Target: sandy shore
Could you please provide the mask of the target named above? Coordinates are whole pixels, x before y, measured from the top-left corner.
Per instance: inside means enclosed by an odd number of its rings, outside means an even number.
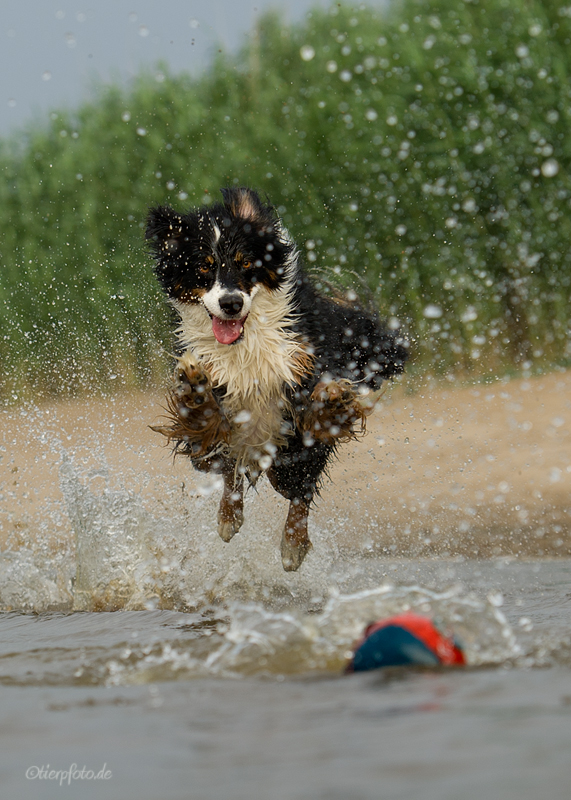
[[[550,556],[571,555],[571,372],[558,372],[546,376],[459,388],[427,383],[410,394],[406,384],[389,388],[382,406],[370,420],[368,433],[361,441],[344,447],[325,485],[312,524],[335,531],[339,546],[400,556]],[[116,484],[143,493],[150,504],[173,485],[193,486],[197,477],[183,459],[173,461],[160,436],[149,429],[161,414],[162,396],[154,394],[132,394],[124,396],[5,410],[0,413],[0,543],[3,549],[29,545],[40,535],[53,548],[68,543],[72,534],[59,484],[59,465],[70,457],[94,487],[106,471]],[[276,504],[286,504],[267,489],[260,493],[259,503],[271,504],[274,517]],[[218,495],[211,497],[214,526]]]

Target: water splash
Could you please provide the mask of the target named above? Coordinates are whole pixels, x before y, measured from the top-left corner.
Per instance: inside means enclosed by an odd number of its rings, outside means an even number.
[[[343,560],[335,547],[335,531],[313,530],[314,549],[298,574],[283,572],[277,544],[285,509],[252,494],[246,498],[247,523],[229,545],[220,540],[215,525],[219,485],[209,476],[192,491],[183,484],[164,486],[159,497],[147,495],[143,479],[138,490],[116,483],[102,459],[94,469],[82,469],[64,453],[60,463],[60,483],[76,543],[54,554],[47,551],[40,538],[33,546],[1,554],[0,601],[4,609],[40,612],[49,610],[138,611],[142,636],[131,642],[118,622],[115,636],[99,647],[96,640],[89,658],[69,653],[57,668],[44,652],[37,675],[50,668],[49,680],[93,684],[128,684],[207,676],[238,677],[250,675],[291,676],[312,672],[341,672],[353,643],[371,621],[409,610],[432,617],[444,630],[460,638],[470,665],[520,663],[525,666],[548,663],[554,650],[533,639],[523,645],[525,631],[518,631],[518,640],[505,618],[497,593],[468,594],[461,584],[448,580],[434,582],[446,588],[439,592],[414,582],[396,586],[381,575],[374,559]],[[157,624],[156,614],[170,616]]]
[[[296,610],[273,612],[257,603],[232,603],[224,620],[219,621],[206,642],[202,641],[199,648],[188,643],[184,647],[170,641],[159,651],[125,663],[115,660],[108,664],[106,682],[112,684],[149,682],[159,675],[178,678],[210,675],[233,677],[261,675],[276,676],[292,676],[312,672],[341,672],[346,664],[353,644],[368,622],[408,610],[427,615],[435,619],[444,630],[452,632],[461,640],[468,663],[473,666],[504,662],[518,657],[521,652],[514,635],[503,614],[489,601],[462,595],[457,587],[440,594],[417,586],[397,587],[387,584],[377,588],[347,595],[332,593],[320,614],[309,614]]]
[[[282,524],[278,514],[268,520],[266,504],[262,511],[253,494],[246,498],[247,523],[230,544],[221,541],[215,527],[218,484],[207,478],[191,498],[183,486],[164,497],[162,504],[155,503],[150,510],[142,494],[122,488],[111,488],[109,474],[103,469],[89,475],[87,481],[69,459],[64,459],[60,470],[62,490],[76,539],[76,573],[73,610],[164,609],[192,610],[211,603],[238,600],[258,600],[274,607],[283,607],[294,602],[309,603],[314,596],[323,597],[329,587],[327,576],[338,553],[330,536],[318,531],[314,535],[314,550],[300,574],[286,575],[283,570],[276,541]],[[91,491],[88,480],[94,476],[105,480],[103,491],[97,494]]]
[[[151,549],[153,530],[152,520],[135,493],[123,490],[112,490],[107,485],[99,497],[82,484],[79,474],[69,459],[64,458],[60,468],[60,482],[76,541],[76,568],[73,597],[73,610],[90,611],[112,610],[149,607],[150,600],[155,597],[156,556]],[[108,481],[108,472],[103,469],[90,472],[89,478],[101,477]]]
[[[70,609],[72,602],[73,555],[67,550],[62,553],[48,553],[41,547],[34,549],[24,547],[15,552],[8,550],[0,554],[0,609],[4,611],[16,610],[21,612],[60,611]]]

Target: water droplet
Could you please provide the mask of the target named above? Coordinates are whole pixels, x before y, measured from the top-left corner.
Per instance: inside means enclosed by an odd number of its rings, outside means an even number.
[[[488,601],[495,607],[501,607],[504,602],[504,598],[501,592],[490,592],[487,597]]]
[[[560,481],[561,479],[562,474],[562,470],[556,467],[554,467],[550,469],[549,478],[551,483],[556,483]]]
[[[556,159],[551,158],[548,159],[542,164],[541,169],[542,174],[546,177],[554,177],[559,171],[559,164]]]
[[[312,60],[315,56],[315,52],[314,48],[310,45],[305,45],[300,48],[300,55],[302,60],[307,62]]]
[[[463,314],[462,313],[461,319],[463,323],[471,322],[476,320],[478,316],[476,309],[472,306],[468,306]]]
[[[424,308],[423,315],[428,319],[437,319],[441,317],[443,313],[442,308],[435,304],[429,304]]]

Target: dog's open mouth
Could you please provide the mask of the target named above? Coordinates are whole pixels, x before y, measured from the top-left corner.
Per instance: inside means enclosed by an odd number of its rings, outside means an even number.
[[[228,345],[237,341],[242,335],[246,317],[239,319],[233,319],[225,320],[212,315],[212,328],[215,338],[219,343]]]

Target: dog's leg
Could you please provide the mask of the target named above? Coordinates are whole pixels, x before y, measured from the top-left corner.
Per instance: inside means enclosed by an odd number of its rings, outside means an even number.
[[[167,402],[170,425],[153,426],[152,429],[166,436],[170,442],[174,442],[176,450],[195,458],[205,456],[213,450],[217,445],[229,441],[230,426],[213,393],[210,376],[202,366],[189,356],[184,356],[178,363],[173,376],[173,386],[167,397]]]
[[[356,438],[355,424],[360,423],[361,432],[364,432],[366,418],[368,411],[359,403],[359,396],[351,382],[344,379],[338,380],[320,381],[315,387],[311,395],[309,406],[299,420],[299,426],[305,434],[306,438],[329,445],[333,445]]]
[[[289,440],[287,449],[281,453],[267,475],[275,489],[291,501],[281,543],[281,554],[284,571],[297,571],[312,546],[308,534],[308,518],[310,506],[317,491],[321,476],[337,444],[356,437],[354,426],[358,421],[364,429],[366,412],[358,401],[358,396],[350,382],[346,380],[319,382],[311,395],[309,407],[299,415],[296,435]]]
[[[312,546],[308,534],[308,518],[310,506],[319,486],[321,476],[333,451],[333,447],[317,442],[312,447],[307,447],[299,430],[288,440],[287,448],[279,452],[267,474],[273,488],[291,502],[281,542],[281,554],[284,571],[297,571]]]
[[[222,474],[224,486],[218,514],[218,532],[223,541],[229,542],[243,524],[243,477],[235,474],[235,462],[222,454],[208,456],[219,444],[229,442],[230,426],[213,393],[211,379],[202,365],[194,360],[190,354],[186,354],[179,361],[173,377],[173,387],[167,397],[170,425],[152,427],[175,443],[176,450],[189,456],[195,468],[201,471]]]
[[[224,486],[223,493],[219,508],[218,517],[218,531],[220,536],[225,542],[229,542],[238,531],[243,523],[243,476],[235,476],[233,469],[225,468],[222,473],[224,482]]]
[[[291,500],[284,530],[281,541],[281,555],[284,571],[297,571],[312,546],[308,534],[309,503],[298,498]]]

